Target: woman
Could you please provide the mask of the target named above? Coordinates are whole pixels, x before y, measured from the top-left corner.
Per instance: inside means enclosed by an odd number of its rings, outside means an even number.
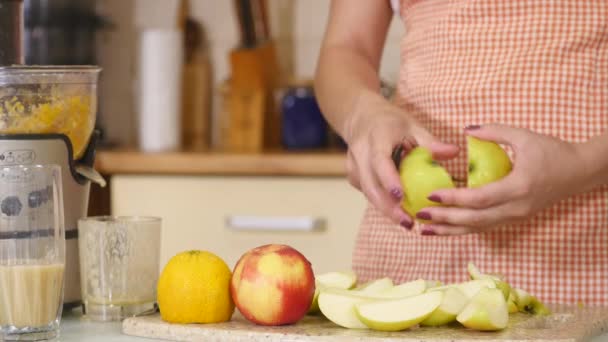
[[[400,0],[398,12],[407,31],[401,43],[401,68],[395,101],[388,102],[380,95],[378,72],[385,36],[393,14],[389,1],[332,0],[329,22],[320,56],[315,84],[319,102],[328,120],[349,145],[347,164],[349,181],[370,200],[358,236],[352,265],[363,281],[388,275],[397,282],[420,278],[456,282],[466,280],[466,263],[473,262],[483,271],[502,273],[512,285],[525,289],[550,303],[608,304],[608,104],[608,2],[588,0],[555,1],[449,0]],[[429,198],[447,206],[426,208],[417,217],[433,221],[428,225],[417,224],[399,205],[404,193],[390,153],[400,144],[407,150],[416,144],[429,148],[455,178],[466,178],[466,151],[465,136],[469,135],[507,145],[514,154],[513,172],[501,180],[476,189],[444,189],[434,192]]]

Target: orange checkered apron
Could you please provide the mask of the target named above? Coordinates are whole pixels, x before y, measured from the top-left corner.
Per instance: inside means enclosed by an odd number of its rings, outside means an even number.
[[[401,68],[396,102],[418,118],[431,132],[444,141],[466,147],[463,130],[466,125],[497,122],[552,135],[571,142],[582,142],[608,129],[608,2],[587,0],[553,1],[523,0],[401,0],[399,13],[407,31],[401,45]],[[591,192],[566,199],[519,224],[496,227],[489,232],[459,236],[421,236],[393,223],[370,205],[366,211],[357,238],[352,265],[362,281],[388,276],[399,282],[420,278],[457,282],[467,280],[466,265],[472,261],[483,271],[503,274],[512,285],[525,289],[548,303],[583,303],[587,305],[608,305],[608,187],[602,187]],[[466,155],[462,155],[446,164],[450,174],[462,178],[466,176]]]

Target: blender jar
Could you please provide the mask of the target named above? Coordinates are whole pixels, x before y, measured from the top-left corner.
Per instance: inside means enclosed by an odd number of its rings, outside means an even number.
[[[0,134],[43,134],[54,133],[66,135],[70,140],[73,150],[73,157],[76,161],[83,156],[95,126],[97,107],[97,85],[100,68],[93,66],[58,67],[54,66],[13,66],[9,67],[0,67]]]

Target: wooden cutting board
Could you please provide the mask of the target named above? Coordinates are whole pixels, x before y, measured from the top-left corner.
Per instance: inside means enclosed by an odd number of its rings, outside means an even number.
[[[219,324],[192,325],[169,324],[162,321],[158,315],[129,318],[123,321],[123,333],[128,335],[177,341],[263,341],[268,342],[281,341],[319,341],[344,342],[348,341],[407,342],[437,342],[460,341],[544,341],[574,342],[585,341],[608,332],[608,307],[600,308],[582,308],[567,306],[552,306],[553,315],[546,317],[535,317],[524,314],[511,315],[509,327],[501,332],[480,332],[468,330],[459,325],[434,328],[414,328],[407,331],[386,333],[367,330],[351,330],[342,328],[321,317],[308,316],[293,326],[269,327],[258,326],[248,322],[237,312],[231,321]]]

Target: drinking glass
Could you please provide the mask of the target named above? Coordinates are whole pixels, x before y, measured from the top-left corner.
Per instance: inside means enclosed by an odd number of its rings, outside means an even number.
[[[122,216],[99,216],[81,219],[78,224],[79,236],[79,249],[81,273],[81,287],[85,316],[95,321],[117,321],[126,317],[135,316],[154,311],[156,303],[156,287],[159,275],[161,227],[161,219],[156,217]]]
[[[58,165],[17,165],[0,167],[0,341],[53,339],[58,335],[63,303],[63,292],[65,261],[65,239],[61,171]]]

